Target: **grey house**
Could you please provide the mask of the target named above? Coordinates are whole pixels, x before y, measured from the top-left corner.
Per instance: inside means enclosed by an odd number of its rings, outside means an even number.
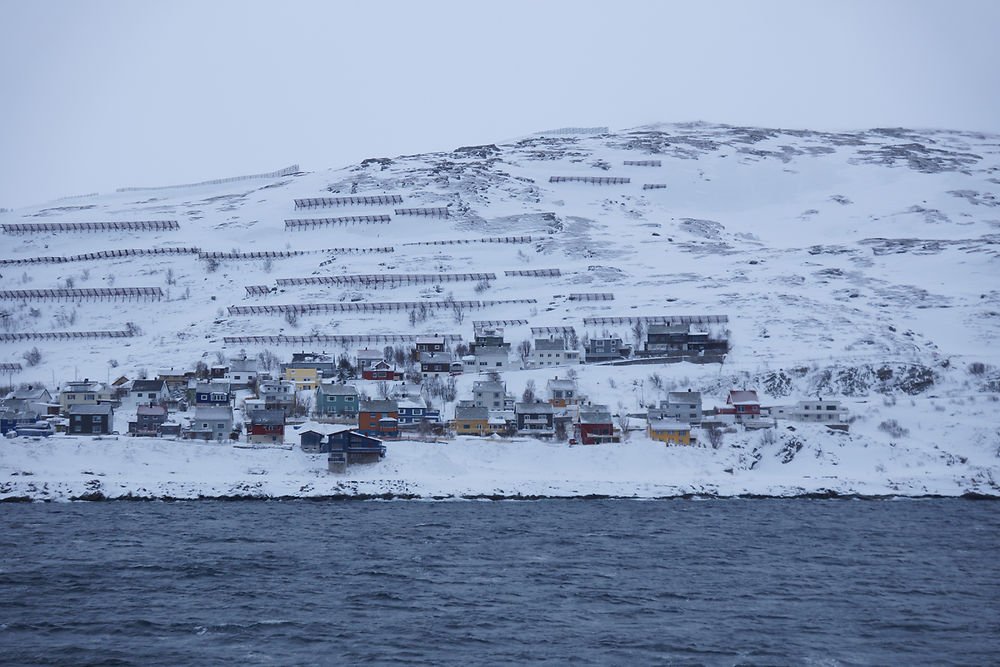
[[[473,402],[476,407],[485,407],[494,410],[503,410],[505,406],[506,392],[504,383],[496,381],[476,381],[473,385]]]
[[[660,402],[659,409],[651,410],[649,414],[650,418],[681,422],[689,424],[700,424],[702,420],[702,403],[701,392],[690,392],[669,392],[667,400]]]
[[[68,433],[73,435],[92,434],[110,434],[113,427],[113,407],[108,404],[76,404],[69,407],[69,422]]]
[[[630,346],[624,345],[622,339],[617,337],[610,337],[608,338],[593,338],[588,340],[585,352],[585,359],[587,363],[610,361],[627,358],[631,352]]]
[[[232,409],[227,406],[196,406],[187,437],[209,440],[223,440],[228,438],[233,429],[233,416]]]

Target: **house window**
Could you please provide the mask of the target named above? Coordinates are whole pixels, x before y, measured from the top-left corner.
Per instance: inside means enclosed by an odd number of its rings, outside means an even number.
[[[95,395],[93,394],[89,394],[85,395],[85,400],[95,400]]]
[[[828,406],[825,408],[829,411],[833,411],[836,409],[835,406],[834,406],[830,405],[832,406]]]

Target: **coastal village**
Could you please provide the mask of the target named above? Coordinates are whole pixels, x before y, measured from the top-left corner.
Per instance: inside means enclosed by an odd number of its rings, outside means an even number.
[[[349,465],[374,463],[391,454],[387,443],[404,439],[438,441],[462,436],[545,439],[575,445],[609,445],[643,437],[671,446],[718,446],[726,430],[772,428],[780,421],[819,423],[836,430],[848,429],[846,410],[838,400],[817,398],[784,405],[762,405],[755,387],[733,387],[726,395],[708,396],[693,390],[660,392],[666,397],[634,406],[611,405],[599,396],[586,395],[577,384],[580,365],[660,365],[679,362],[722,363],[728,350],[728,338],[711,334],[709,324],[727,321],[724,316],[654,318],[634,328],[636,347],[613,335],[580,339],[571,327],[553,328],[512,348],[500,324],[476,323],[472,342],[437,334],[415,337],[413,345],[391,345],[382,349],[362,348],[338,355],[303,350],[282,361],[271,352],[199,363],[193,368],[161,370],[152,377],[120,377],[104,384],[87,378],[66,381],[54,389],[30,385],[12,391],[0,401],[0,431],[7,437],[39,437],[57,433],[83,437],[124,436],[203,440],[245,447],[299,447],[303,453],[326,455],[330,472],[345,473]],[[517,395],[509,391],[505,377],[519,370],[552,370],[543,387],[530,380]],[[458,394],[456,376],[475,375],[469,393]],[[653,384],[663,381],[653,372]]]

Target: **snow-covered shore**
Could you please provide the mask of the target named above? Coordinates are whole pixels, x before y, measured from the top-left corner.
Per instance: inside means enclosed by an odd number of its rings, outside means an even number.
[[[988,450],[974,457],[925,447],[919,439],[903,444],[856,434],[833,433],[820,426],[796,424],[793,431],[783,426],[771,437],[759,432],[733,433],[722,447],[668,447],[636,434],[626,443],[595,446],[575,446],[531,440],[504,441],[466,437],[443,442],[390,441],[388,458],[379,464],[352,467],[345,476],[327,472],[326,456],[305,454],[296,447],[255,449],[227,444],[123,437],[95,438],[58,436],[46,439],[17,438],[5,441],[0,452],[0,500],[146,499],[370,497],[438,498],[605,497],[657,498],[693,495],[728,497],[745,495],[782,497],[818,494],[872,496],[958,496],[969,494],[1000,497],[1000,461]],[[966,453],[982,449],[966,442]]]

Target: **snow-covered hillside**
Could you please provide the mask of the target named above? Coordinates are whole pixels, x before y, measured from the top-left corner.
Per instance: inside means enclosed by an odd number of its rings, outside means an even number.
[[[273,178],[73,198],[0,214],[1,224],[177,220],[177,231],[3,233],[2,290],[160,286],[165,297],[157,301],[52,301],[16,298],[0,301],[2,333],[128,330],[133,336],[73,341],[5,340],[0,361],[21,363],[13,382],[56,385],[75,377],[105,380],[214,361],[215,356],[271,350],[284,359],[302,348],[340,354],[359,345],[226,342],[227,337],[440,333],[472,338],[473,320],[526,320],[504,332],[512,344],[531,337],[530,327],[573,326],[582,335],[610,331],[632,341],[629,324],[585,325],[583,318],[727,314],[731,348],[726,364],[577,368],[581,388],[595,402],[635,409],[670,388],[698,388],[721,404],[729,387],[757,388],[767,404],[823,394],[864,402],[872,425],[896,417],[915,437],[920,429],[935,434],[928,448],[973,448],[954,453],[959,466],[981,451],[980,467],[997,476],[998,333],[1000,325],[1000,136],[956,132],[889,129],[835,133],[688,124],[650,126],[614,132],[559,131],[448,152],[365,160],[361,165]],[[441,301],[513,301],[475,309],[430,308],[414,323],[408,311],[303,312],[297,317],[233,313],[230,306]],[[352,274],[470,273],[496,273],[487,286],[475,281],[374,287],[357,284],[277,284],[276,280]],[[289,257],[220,259],[189,252],[39,263],[23,260],[118,250],[196,248],[205,253],[296,252]],[[294,199],[398,194],[402,203],[296,209]],[[286,230],[286,219],[386,216],[389,222],[348,221]],[[510,391],[518,395],[529,378],[541,387],[552,372],[516,371],[504,374]],[[559,268],[559,277],[507,276],[504,271]],[[396,214],[396,209],[447,208],[448,217]],[[612,293],[609,301],[570,300],[574,293]],[[612,178],[613,184],[549,180],[553,177]],[[37,346],[41,362],[29,367],[22,355]],[[889,436],[872,427],[872,442],[889,442]],[[654,371],[666,380],[659,388],[648,381]],[[485,241],[499,237],[531,237],[511,242]],[[474,378],[461,377],[460,398]],[[374,249],[378,252],[339,252],[336,248]]]

